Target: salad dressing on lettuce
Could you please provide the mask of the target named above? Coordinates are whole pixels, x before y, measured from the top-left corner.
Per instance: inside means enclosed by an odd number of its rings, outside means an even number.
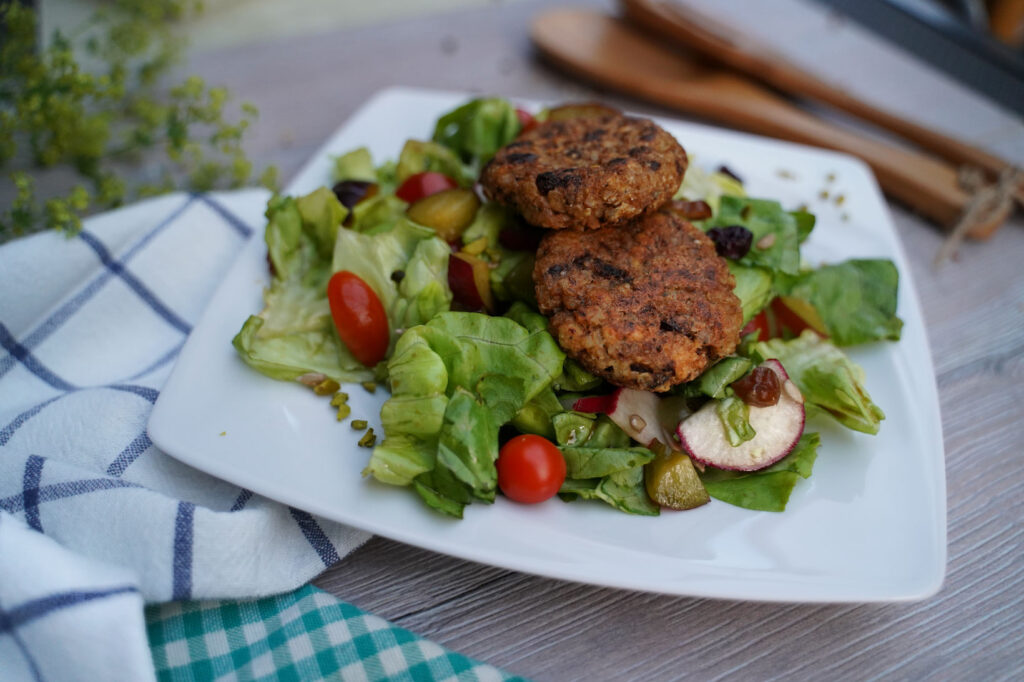
[[[558,494],[565,500],[594,500],[629,514],[656,515],[661,511],[648,490],[661,490],[663,471],[688,482],[683,496],[702,504],[709,497],[754,510],[782,511],[798,481],[810,476],[820,443],[819,434],[805,431],[790,453],[769,467],[745,472],[693,466],[676,442],[639,444],[605,414],[572,410],[578,399],[606,395],[614,389],[566,356],[547,329],[547,320],[537,312],[531,276],[534,261],[528,231],[509,210],[487,201],[475,208],[454,237],[413,220],[419,214],[394,193],[406,179],[419,173],[440,172],[466,191],[472,188],[482,165],[523,127],[515,108],[500,97],[473,100],[440,117],[431,140],[407,140],[398,159],[376,165],[366,149],[357,149],[335,159],[333,183],[360,182],[356,198],[323,187],[302,197],[275,196],[268,202],[265,238],[271,275],[262,311],[248,318],[232,342],[243,361],[269,377],[286,381],[382,382],[391,392],[380,413],[384,436],[378,439],[363,473],[385,484],[409,487],[432,509],[460,519],[467,503],[492,503],[497,495],[495,463],[501,441],[514,433],[537,433],[560,446],[568,475]],[[858,432],[876,434],[884,415],[865,390],[863,371],[844,354],[843,346],[899,339],[902,323],[896,315],[898,272],[889,260],[857,259],[810,269],[801,260],[799,247],[814,230],[814,216],[804,211],[786,211],[776,200],[745,197],[742,185],[730,173],[709,173],[692,163],[675,198],[706,202],[712,215],[694,223],[704,230],[742,226],[759,247],[727,261],[743,311],[744,337],[735,355],[721,359],[697,379],[673,389],[663,404],[686,404],[675,418],[713,400],[725,431],[740,439],[750,436],[749,411],[730,386],[764,361],[777,358],[800,393],[808,416],[829,419]],[[344,270],[355,273],[377,293],[387,313],[390,335],[385,361],[368,368],[353,357],[335,331],[325,290],[332,273]],[[450,263],[457,258],[469,264],[476,288],[486,287],[497,314],[466,311],[463,298],[451,285]]]

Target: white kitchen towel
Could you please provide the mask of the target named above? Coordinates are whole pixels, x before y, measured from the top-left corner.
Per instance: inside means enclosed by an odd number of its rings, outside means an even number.
[[[11,526],[17,521],[69,551],[54,562],[79,554],[92,566],[105,565],[122,574],[112,583],[132,586],[145,602],[261,596],[292,590],[307,582],[367,539],[364,533],[271,501],[187,467],[156,449],[145,432],[149,413],[193,324],[246,241],[261,238],[267,193],[259,189],[226,193],[168,195],[86,220],[82,233],[70,239],[50,231],[0,245],[0,515],[0,526]],[[13,559],[12,553],[34,553],[41,544],[8,539],[0,556],[0,636],[11,631],[10,614],[23,605],[45,597],[48,571],[25,572],[32,562]],[[77,589],[63,572],[54,593]],[[101,589],[83,582],[82,591]]]

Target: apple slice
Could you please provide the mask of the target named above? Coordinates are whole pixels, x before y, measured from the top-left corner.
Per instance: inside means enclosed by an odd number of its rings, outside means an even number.
[[[611,394],[578,399],[573,405],[573,409],[581,412],[604,413],[634,440],[648,447],[656,440],[670,447],[676,446],[671,435],[671,425],[678,423],[680,415],[686,408],[681,398],[677,400],[673,397],[661,398],[654,393],[625,388],[619,388]]]
[[[756,433],[754,438],[734,447],[727,440],[724,428],[717,411],[717,401],[711,401],[679,424],[677,432],[681,446],[695,461],[720,469],[743,471],[754,471],[770,466],[790,453],[799,441],[804,429],[805,413],[803,397],[778,360],[769,360],[761,365],[774,371],[780,380],[781,388],[778,403],[768,407],[749,407],[749,421]]]

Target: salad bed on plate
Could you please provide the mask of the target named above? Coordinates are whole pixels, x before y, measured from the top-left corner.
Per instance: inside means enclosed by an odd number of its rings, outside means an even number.
[[[502,147],[542,120],[592,115],[604,107],[560,107],[530,115],[500,97],[473,100],[439,118],[431,140],[407,140],[397,159],[378,163],[364,147],[336,158],[332,183],[302,197],[276,196],[268,202],[266,239],[271,277],[261,313],[249,316],[233,342],[247,364],[274,379],[301,382],[328,396],[346,417],[342,383],[384,384],[391,393],[381,410],[382,440],[366,433],[359,444],[374,446],[364,473],[386,484],[412,487],[431,508],[459,518],[469,502],[492,502],[500,492],[517,501],[536,502],[556,494],[566,500],[599,500],[629,514],[657,515],[661,508],[688,509],[715,499],[755,510],[783,511],[797,481],[810,476],[821,439],[804,428],[808,419],[821,415],[860,432],[875,434],[884,416],[865,391],[863,371],[840,350],[844,346],[899,338],[902,324],[896,314],[898,272],[889,260],[859,259],[811,268],[801,261],[799,248],[815,228],[813,214],[788,210],[772,199],[746,197],[741,182],[726,171],[709,172],[691,164],[669,208],[707,233],[732,274],[745,325],[735,354],[717,360],[698,377],[659,394],[609,385],[560,349],[537,305],[532,271],[540,232],[512,210],[482,198],[475,186],[483,165]]]

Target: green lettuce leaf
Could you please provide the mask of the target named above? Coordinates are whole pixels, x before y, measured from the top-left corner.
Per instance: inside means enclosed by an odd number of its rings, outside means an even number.
[[[441,173],[456,181],[460,186],[467,187],[471,186],[476,180],[476,172],[464,164],[453,150],[436,142],[413,140],[408,140],[401,151],[395,170],[396,181],[399,185],[410,176],[423,172],[431,171]]]
[[[371,380],[374,374],[354,358],[337,338],[325,293],[326,283],[332,273],[330,255],[337,232],[346,212],[330,190],[323,188],[303,197],[274,196],[268,203],[265,237],[273,274],[270,284],[264,292],[264,308],[258,315],[250,316],[233,340],[233,344],[242,359],[255,369],[275,379],[292,381],[309,374],[323,375],[339,382]]]
[[[554,415],[551,419],[555,434],[555,442],[561,446],[572,446],[584,443],[590,438],[595,426],[595,417],[576,412],[567,411]]]
[[[800,259],[799,246],[801,231],[796,218],[784,210],[777,201],[731,196],[723,196],[717,213],[706,223],[706,227],[741,225],[753,233],[753,244],[748,254],[738,261],[742,265],[763,267],[789,275],[797,275],[800,271]]]
[[[693,382],[699,392],[712,398],[720,399],[726,396],[726,390],[731,384],[744,376],[751,368],[753,364],[748,358],[737,356],[731,356],[722,359],[702,374],[698,379]]]
[[[472,168],[475,176],[482,167],[495,153],[498,149],[512,141],[520,131],[521,125],[513,105],[503,98],[476,98],[441,116],[437,122],[432,140],[452,150],[461,160]]]
[[[701,481],[710,496],[733,505],[754,510],[779,512],[784,511],[792,490],[800,478],[808,478],[811,474],[820,442],[819,433],[805,433],[791,453],[770,467],[755,472],[739,472],[708,468],[700,474]]]
[[[726,396],[718,401],[716,408],[717,414],[723,426],[727,440],[734,448],[756,437],[756,432],[749,422],[749,406],[742,400],[735,396]]]
[[[550,440],[557,437],[552,419],[565,411],[552,388],[548,387],[533,398],[516,413],[511,421],[512,425],[521,432],[540,435]]]
[[[401,330],[426,322],[436,314],[449,308],[453,296],[447,282],[447,268],[450,249],[431,229],[420,226],[401,216],[389,231],[378,234],[368,234],[349,229],[339,230],[335,244],[332,271],[348,270],[360,277],[376,292],[388,314],[393,345]]]
[[[712,209],[713,214],[717,214],[719,210],[721,197],[725,195],[742,196],[746,193],[741,183],[734,178],[722,172],[709,172],[691,158],[680,187],[672,198],[691,201],[704,200]]]
[[[392,485],[413,485],[430,507],[461,518],[462,507],[470,498],[493,500],[495,480],[494,461],[497,455],[498,429],[536,398],[541,405],[554,377],[560,373],[564,355],[546,329],[531,330],[510,319],[465,312],[440,312],[428,322],[409,328],[399,339],[387,367],[392,396],[382,405],[381,418],[385,433],[384,441],[374,449],[365,473]]]
[[[457,386],[448,404],[438,442],[437,457],[438,465],[451,471],[454,476],[466,486],[477,499],[492,502],[496,496],[497,476],[495,465],[498,455],[498,427],[490,410],[480,401],[464,388]]]
[[[334,158],[334,166],[331,179],[335,182],[350,180],[370,182],[376,182],[378,178],[369,149],[365,147],[361,147]]]
[[[655,516],[660,515],[660,508],[650,500],[645,488],[643,466],[637,467],[614,473],[599,479],[566,479],[559,491],[560,498],[569,501],[576,499],[599,500],[608,504],[617,510],[636,515]]]
[[[775,296],[771,271],[764,268],[742,265],[732,260],[727,259],[726,263],[736,282],[734,292],[741,302],[744,324],[750,321],[754,316],[768,305]]]
[[[891,261],[882,259],[847,260],[839,264],[827,265],[803,275],[786,291],[787,295],[805,300],[812,304],[820,316],[832,341],[837,345],[844,346],[880,340],[899,340],[903,322],[896,315],[899,273]]]
[[[789,340],[775,339],[755,344],[755,352],[764,359],[775,358],[780,360],[789,376],[799,388],[807,404],[822,409],[846,427],[869,434],[877,434],[884,412],[873,403],[864,386],[865,375],[862,368],[853,362],[833,344],[809,330],[805,330],[800,337]]]
[[[654,458],[654,453],[647,449],[639,447],[621,448],[606,448],[574,447],[566,446],[560,448],[566,462],[568,478],[578,479],[601,478],[617,472],[622,471],[646,464]]]

